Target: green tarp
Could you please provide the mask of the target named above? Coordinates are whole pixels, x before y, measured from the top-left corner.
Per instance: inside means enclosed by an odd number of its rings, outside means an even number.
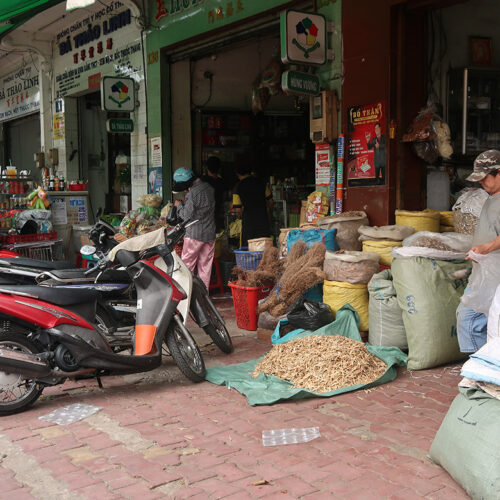
[[[19,26],[31,18],[50,7],[63,2],[64,0],[0,0],[0,37],[6,32]]]
[[[395,347],[372,346],[367,344],[368,351],[387,363],[387,369],[381,377],[370,384],[350,386],[326,393],[317,393],[302,389],[292,389],[292,383],[273,376],[269,376],[261,373],[256,379],[251,375],[256,365],[262,358],[235,365],[207,368],[206,380],[218,385],[225,385],[238,391],[246,396],[250,405],[261,405],[272,404],[282,400],[299,399],[314,397],[328,397],[363,388],[365,389],[394,380],[397,374],[396,366],[405,366],[408,356]],[[359,317],[352,307],[347,304],[338,311],[334,322],[314,332],[302,331],[288,336],[287,341],[311,335],[340,335],[357,340],[361,340],[359,332]]]

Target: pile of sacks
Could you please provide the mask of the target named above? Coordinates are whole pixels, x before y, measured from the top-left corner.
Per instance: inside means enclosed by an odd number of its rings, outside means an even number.
[[[500,309],[500,286],[490,309],[488,320],[488,339],[486,344],[471,356],[469,360],[462,366],[461,374],[464,378],[459,384],[459,391],[447,413],[437,433],[430,450],[430,456],[434,462],[441,466],[463,487],[472,498],[497,499],[500,488],[500,451],[498,444],[500,437],[500,355],[500,338],[498,328]]]

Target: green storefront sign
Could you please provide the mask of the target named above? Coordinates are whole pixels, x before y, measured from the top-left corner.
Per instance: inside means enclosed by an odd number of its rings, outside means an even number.
[[[288,94],[303,95],[316,96],[320,91],[320,82],[318,76],[306,73],[295,71],[285,71],[282,75],[282,79],[281,84],[284,92]]]
[[[189,38],[216,29],[289,3],[289,0],[156,0],[153,4],[151,19],[152,24],[160,27],[148,35],[148,45],[154,48],[154,46],[160,48]]]
[[[108,119],[106,123],[106,127],[108,132],[113,133],[132,133],[134,130],[134,123],[132,119]]]

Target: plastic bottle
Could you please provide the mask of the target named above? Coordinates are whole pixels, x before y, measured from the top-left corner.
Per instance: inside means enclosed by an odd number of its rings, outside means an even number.
[[[59,183],[59,190],[61,191],[65,191],[66,186],[65,185],[65,178],[63,177],[61,177]]]
[[[50,191],[54,191],[54,179],[51,175],[49,182],[49,185],[48,190]]]
[[[59,177],[56,175],[54,179],[54,189],[55,191],[59,191],[60,189],[59,181]]]

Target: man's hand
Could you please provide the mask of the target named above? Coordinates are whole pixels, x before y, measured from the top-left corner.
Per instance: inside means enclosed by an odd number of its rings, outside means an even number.
[[[488,243],[477,245],[471,248],[472,251],[479,254],[487,254],[494,250],[492,242],[488,242]]]

